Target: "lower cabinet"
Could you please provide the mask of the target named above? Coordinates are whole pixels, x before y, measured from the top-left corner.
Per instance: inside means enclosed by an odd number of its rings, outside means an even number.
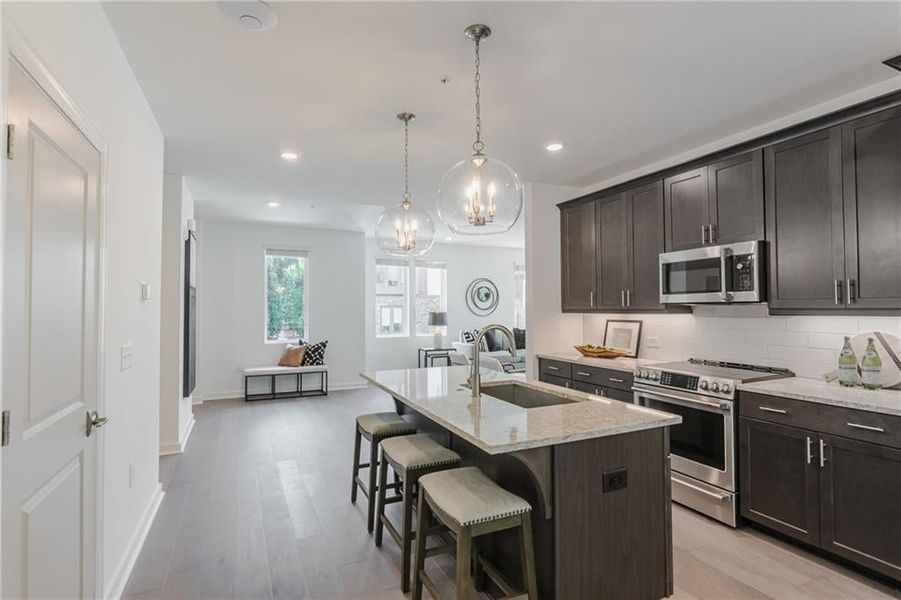
[[[742,416],[740,420],[741,492],[741,514],[747,519],[851,561],[901,582],[901,449],[827,434],[803,428],[764,421]],[[792,416],[792,412],[782,407],[785,415]]]
[[[632,373],[568,362],[549,359],[539,359],[539,380],[548,383],[630,403],[633,401],[632,386]]]

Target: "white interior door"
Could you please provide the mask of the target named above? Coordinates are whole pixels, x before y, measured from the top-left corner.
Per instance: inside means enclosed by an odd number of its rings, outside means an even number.
[[[10,444],[2,450],[2,598],[91,598],[95,596],[95,549],[97,432],[89,436],[86,415],[97,408],[98,386],[99,195],[100,153],[13,60],[8,71],[8,120],[15,128],[12,159],[7,161],[7,185],[4,208],[2,300],[2,381],[3,409],[11,412]]]

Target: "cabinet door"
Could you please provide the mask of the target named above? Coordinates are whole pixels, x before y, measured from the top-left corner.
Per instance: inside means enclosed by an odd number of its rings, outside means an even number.
[[[704,228],[709,224],[707,170],[706,166],[664,179],[666,219],[666,230],[665,242],[667,251],[686,249],[704,246],[708,241]]]
[[[901,450],[842,438],[822,435],[825,462],[820,474],[821,502],[821,548],[901,581]]]
[[[744,517],[807,543],[817,544],[819,540],[819,469],[816,458],[817,435],[809,431],[742,417],[740,421],[741,499],[741,512]]]
[[[587,310],[593,308],[597,287],[596,202],[590,202],[561,210],[561,301],[563,310]]]
[[[866,308],[901,308],[901,186],[901,106],[847,123],[842,126],[844,181],[845,259],[846,280],[845,301],[850,307]]]
[[[664,251],[664,205],[662,181],[658,181],[623,193],[627,209],[627,245],[630,255],[628,263],[629,273],[627,304],[630,309],[660,309],[660,291],[659,254]]]
[[[769,307],[773,309],[838,309],[844,307],[841,291],[844,277],[843,230],[841,174],[841,128],[837,126],[765,148],[764,155],[767,234],[769,257]]]
[[[599,270],[598,278],[599,286],[599,298],[596,306],[603,309],[625,309],[625,292],[628,286],[628,254],[626,240],[626,199],[620,194],[612,199],[598,202],[599,220],[598,224],[599,240],[598,260]]]
[[[709,235],[709,241],[716,244],[758,240],[765,238],[762,150],[755,151],[726,159],[707,166],[711,231]]]

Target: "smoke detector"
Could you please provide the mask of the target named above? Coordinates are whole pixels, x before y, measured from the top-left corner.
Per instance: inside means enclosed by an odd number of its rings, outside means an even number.
[[[267,3],[260,1],[231,1],[225,0],[217,3],[221,12],[231,19],[235,21],[243,28],[256,31],[272,30],[277,24],[278,20],[276,13]]]

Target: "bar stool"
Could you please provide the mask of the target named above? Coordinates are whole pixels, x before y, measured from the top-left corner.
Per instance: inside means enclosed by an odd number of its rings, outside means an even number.
[[[375,546],[382,546],[383,528],[387,530],[401,549],[402,569],[402,579],[401,586],[404,593],[409,592],[412,542],[416,537],[416,532],[412,532],[412,514],[414,506],[414,489],[419,478],[430,473],[459,466],[461,458],[457,453],[441,445],[425,434],[415,434],[395,437],[383,440],[381,444],[381,457],[379,465],[379,476],[375,533]],[[386,499],[387,473],[389,464],[402,481],[402,497]],[[400,532],[392,525],[385,512],[385,504],[401,500],[403,501],[402,522]],[[427,535],[422,537],[422,544],[426,541]]]
[[[368,499],[367,526],[369,532],[373,532],[376,492],[377,459],[379,444],[382,440],[396,436],[413,434],[417,431],[415,425],[404,420],[398,414],[391,412],[360,414],[356,419],[354,446],[354,459],[352,485],[351,502],[356,503],[358,487]],[[361,438],[365,438],[370,444],[370,455],[369,462],[365,463],[360,462]],[[364,485],[359,475],[360,468],[369,468],[368,485]]]
[[[456,535],[456,600],[469,600],[474,568],[491,578],[500,588],[507,598],[520,598],[537,599],[537,585],[531,524],[531,505],[523,499],[505,490],[492,481],[478,467],[464,467],[423,475],[419,480],[418,519],[418,531],[424,531],[432,516]],[[477,537],[513,528],[518,528],[524,591],[517,591],[495,566],[474,552],[473,540]],[[423,584],[435,599],[441,598],[440,592],[425,572],[426,549],[423,535],[416,545],[413,600],[421,600]]]

